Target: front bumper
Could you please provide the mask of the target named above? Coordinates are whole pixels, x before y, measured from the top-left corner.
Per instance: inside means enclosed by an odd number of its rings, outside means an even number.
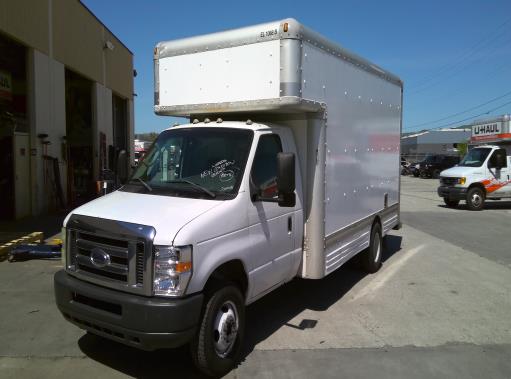
[[[145,350],[151,350],[181,346],[189,342],[195,333],[200,317],[203,300],[203,294],[198,294],[182,299],[166,299],[140,296],[126,293],[91,284],[75,278],[62,270],[54,275],[54,287],[57,306],[66,319],[83,329],[112,340]]]
[[[460,187],[444,186],[439,186],[437,192],[440,197],[446,198],[449,200],[466,200],[467,188]]]

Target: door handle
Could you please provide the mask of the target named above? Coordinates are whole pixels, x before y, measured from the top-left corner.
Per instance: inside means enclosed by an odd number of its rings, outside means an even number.
[[[291,234],[292,230],[292,218],[290,215],[288,218],[288,234]]]

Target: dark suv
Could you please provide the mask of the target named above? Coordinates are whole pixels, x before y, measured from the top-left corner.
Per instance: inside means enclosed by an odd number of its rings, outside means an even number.
[[[440,155],[428,155],[424,160],[420,162],[419,172],[421,177],[426,178],[439,178],[441,171],[450,168],[454,166],[460,162],[460,156]]]

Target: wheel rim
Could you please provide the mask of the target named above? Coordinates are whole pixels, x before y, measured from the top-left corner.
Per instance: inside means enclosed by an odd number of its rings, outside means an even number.
[[[381,247],[380,234],[378,233],[375,234],[375,239],[377,242],[375,257],[375,262],[379,262],[380,257],[381,253]]]
[[[218,309],[213,326],[213,338],[215,351],[218,355],[223,358],[229,354],[233,347],[237,336],[239,325],[237,308],[232,301],[227,301]]]
[[[472,204],[476,207],[478,207],[480,206],[482,201],[482,197],[477,193],[473,193],[471,199]]]

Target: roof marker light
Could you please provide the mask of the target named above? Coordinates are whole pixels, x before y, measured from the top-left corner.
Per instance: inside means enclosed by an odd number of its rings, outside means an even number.
[[[289,27],[288,23],[284,23],[283,28],[283,30],[284,32],[288,32],[288,27]]]

